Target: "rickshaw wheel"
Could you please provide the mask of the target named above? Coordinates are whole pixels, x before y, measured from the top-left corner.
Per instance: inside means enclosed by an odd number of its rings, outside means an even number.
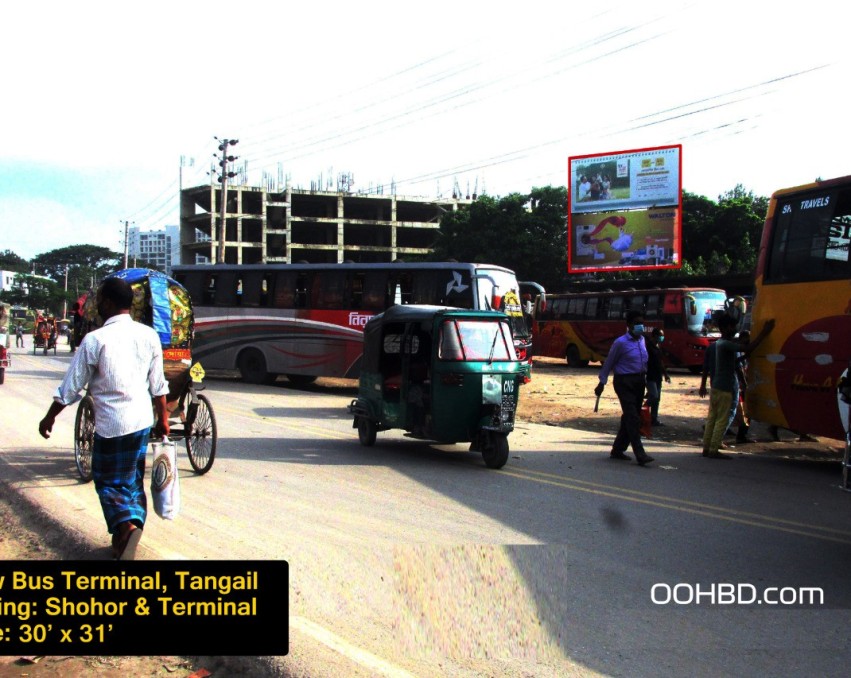
[[[366,447],[371,447],[376,443],[377,431],[375,423],[371,419],[361,416],[358,419],[358,433],[360,444]]]
[[[217,428],[215,416],[208,398],[200,393],[197,397],[197,408],[194,415],[187,419],[185,430],[185,441],[190,462],[195,472],[200,475],[209,471],[213,464],[215,457],[217,441]]]
[[[509,446],[506,434],[494,433],[484,436],[482,447],[482,456],[485,463],[489,468],[497,469],[501,468],[506,464],[509,454]]]
[[[83,398],[78,407],[75,420],[75,461],[79,476],[83,482],[90,482],[92,478],[92,455],[95,426],[92,397],[87,395]]]

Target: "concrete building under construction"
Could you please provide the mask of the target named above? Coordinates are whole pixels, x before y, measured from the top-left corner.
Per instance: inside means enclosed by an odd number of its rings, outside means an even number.
[[[471,202],[464,199],[431,200],[390,195],[373,195],[288,188],[280,193],[243,185],[228,185],[227,192],[224,262],[232,264],[275,263],[297,263],[386,262],[429,253],[434,245],[441,216]],[[180,209],[180,261],[184,264],[195,264],[197,254],[217,262],[220,243],[218,226],[221,219],[221,185],[213,184],[182,189]]]

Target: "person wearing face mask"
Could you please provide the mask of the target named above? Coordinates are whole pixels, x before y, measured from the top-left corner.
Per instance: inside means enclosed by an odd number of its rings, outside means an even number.
[[[644,330],[643,317],[639,311],[631,311],[626,314],[627,332],[614,341],[599,374],[599,381],[594,394],[599,397],[603,393],[610,373],[613,373],[613,385],[621,406],[622,412],[619,429],[613,444],[610,455],[612,459],[627,460],[626,449],[631,446],[637,462],[641,466],[652,462],[653,458],[646,454],[641,440],[640,429],[640,412],[645,393],[648,353],[643,334]]]
[[[671,382],[664,363],[661,347],[665,337],[662,329],[657,327],[652,330],[650,341],[647,344],[648,355],[647,378],[647,401],[650,407],[652,426],[665,426],[658,418],[663,378],[666,383]]]

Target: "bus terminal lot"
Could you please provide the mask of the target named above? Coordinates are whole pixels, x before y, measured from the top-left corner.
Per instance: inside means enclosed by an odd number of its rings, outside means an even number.
[[[677,371],[663,392],[660,418],[670,425],[647,444],[657,462],[647,467],[607,459],[619,410],[610,385],[595,419],[593,407],[597,367],[575,370],[540,360],[524,393],[508,464],[500,471],[486,470],[480,456],[460,446],[435,448],[391,432],[379,433],[375,448],[361,448],[345,407],[354,395],[354,383],[321,382],[308,389],[295,389],[283,379],[271,386],[248,385],[232,378],[209,378],[206,387],[220,427],[216,466],[202,478],[192,473],[182,445],[178,450],[184,508],[173,524],[151,515],[139,553],[144,559],[287,559],[291,565],[290,606],[291,651],[279,664],[303,675],[332,675],[330,667],[361,675],[585,675],[844,675],[848,657],[846,630],[851,619],[849,494],[839,489],[839,460],[819,461],[831,444],[803,445],[786,432],[781,447],[807,459],[763,452],[738,454],[730,463],[701,458],[698,435],[706,403],[695,396],[700,377]],[[107,539],[93,487],[77,482],[72,455],[73,408],[60,415],[51,440],[40,439],[36,429],[71,355],[44,356],[13,350],[15,360],[0,391],[0,462],[4,481],[63,524],[71,542],[89,543],[88,558],[107,557]],[[815,588],[824,592],[820,604],[771,604],[770,588],[787,597]],[[577,408],[570,427],[541,423],[548,401],[553,413]]]

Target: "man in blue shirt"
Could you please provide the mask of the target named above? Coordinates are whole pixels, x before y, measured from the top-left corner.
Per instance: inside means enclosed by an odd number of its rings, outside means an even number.
[[[648,354],[643,334],[644,328],[642,314],[637,311],[631,311],[626,314],[627,332],[614,341],[599,375],[599,383],[595,389],[595,393],[598,397],[603,393],[609,374],[613,373],[613,384],[621,406],[622,414],[619,429],[610,454],[611,458],[623,460],[630,459],[625,453],[628,446],[632,447],[637,463],[642,466],[653,461],[643,448],[640,432],[640,412],[645,393]]]

